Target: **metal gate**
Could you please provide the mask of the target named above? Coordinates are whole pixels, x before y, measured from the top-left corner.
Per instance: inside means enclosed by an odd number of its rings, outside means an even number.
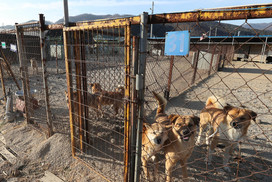
[[[131,52],[131,23],[134,20],[124,19],[111,21],[101,21],[85,23],[79,23],[73,27],[68,27],[64,28],[64,40],[67,83],[67,106],[69,107],[71,132],[72,152],[73,156],[84,163],[102,176],[105,180],[114,181],[128,180],[129,160],[130,156],[129,151],[129,142],[131,114],[132,94],[131,87],[133,84]]]

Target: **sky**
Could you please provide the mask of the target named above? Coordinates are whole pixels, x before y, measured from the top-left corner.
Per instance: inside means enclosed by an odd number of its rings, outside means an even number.
[[[7,25],[13,25],[16,23],[22,23],[31,20],[38,20],[39,15],[40,13],[44,14],[46,21],[55,22],[63,17],[63,0],[9,0],[11,1],[4,0],[0,0],[0,26]],[[69,16],[73,16],[86,13],[91,14],[99,15],[114,14],[130,14],[136,16],[144,12],[151,14],[152,0],[68,0]],[[272,1],[266,0],[154,0],[154,14],[167,13],[190,11],[192,10],[201,9],[224,7],[254,4],[272,3]]]

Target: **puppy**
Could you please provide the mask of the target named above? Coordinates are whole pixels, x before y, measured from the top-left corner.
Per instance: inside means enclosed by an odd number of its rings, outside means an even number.
[[[87,93],[87,99],[88,107],[90,107],[95,111],[97,116],[99,116],[98,107],[98,97],[96,95],[89,93]],[[78,102],[79,104],[78,99],[77,93],[75,90],[73,93],[73,99],[72,103],[74,106],[74,112],[77,113],[78,111],[78,105],[79,107]],[[69,92],[65,91],[65,94],[67,106],[69,109],[69,102],[68,93]]]
[[[38,73],[38,67],[36,58],[31,58],[30,61],[31,66],[32,70],[32,74],[34,74],[34,69],[35,71],[36,76]]]
[[[227,165],[229,161],[230,154],[232,154],[234,147],[237,146],[237,143],[244,139],[246,136],[248,128],[250,125],[250,121],[255,119],[257,115],[254,111],[248,110],[243,108],[239,108],[229,105],[227,105],[221,108],[216,103],[219,101],[214,97],[208,97],[205,108],[201,111],[200,118],[200,128],[199,135],[197,141],[198,146],[201,142],[202,138],[202,134],[207,128],[206,137],[206,143],[208,146],[208,156],[206,160],[210,165],[212,158],[212,153],[218,144],[224,144],[225,148],[223,163],[225,171],[230,172],[231,170]]]
[[[102,111],[102,106],[105,105],[113,105],[113,108],[115,112],[115,116],[117,116],[120,108],[121,108],[124,106],[123,102],[124,94],[125,90],[123,86],[118,86],[114,92],[102,90],[102,88],[100,84],[98,83],[92,83],[90,84],[92,91],[92,93],[98,96],[98,108],[101,113]]]
[[[171,175],[173,167],[175,166],[177,162],[180,162],[182,167],[182,176],[184,181],[188,181],[187,165],[187,161],[188,159],[191,155],[193,151],[195,144],[195,136],[197,127],[199,123],[200,118],[196,116],[190,115],[178,115],[172,114],[167,118],[169,118],[171,123],[172,123],[172,128],[169,132],[168,134],[168,138],[165,143],[164,146],[165,155],[166,161],[165,163],[166,181],[169,182],[171,181]]]
[[[166,124],[170,123],[168,118],[166,114],[164,113],[165,109],[166,101],[165,99],[154,92],[153,93],[158,103],[157,112],[157,114],[155,118],[155,122],[152,124],[144,123],[143,127],[142,140],[142,153],[141,157],[142,165],[144,173],[148,180],[149,181],[154,181],[157,175],[158,169],[158,167],[155,155],[162,149],[164,143],[168,137],[168,133]],[[151,179],[147,165],[147,163],[152,160],[155,161],[154,173],[153,178],[152,180]]]

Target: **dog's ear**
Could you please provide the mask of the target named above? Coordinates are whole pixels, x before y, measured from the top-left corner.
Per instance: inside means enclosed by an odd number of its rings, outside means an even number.
[[[143,131],[147,130],[151,128],[150,124],[146,123],[143,123]]]
[[[232,106],[228,104],[226,106],[225,105],[223,109],[225,113],[228,113],[232,108],[233,110],[233,106]]]
[[[170,118],[170,123],[173,124],[174,124],[179,116],[180,115],[170,114],[168,117],[169,120]]]
[[[200,118],[196,116],[192,116],[192,120],[193,120],[195,125],[199,126]]]
[[[248,110],[247,111],[251,117],[252,120],[255,121],[256,121],[257,113],[253,112],[255,111]]]

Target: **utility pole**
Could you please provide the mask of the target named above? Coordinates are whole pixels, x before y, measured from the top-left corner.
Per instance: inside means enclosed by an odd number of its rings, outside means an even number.
[[[151,24],[150,34],[150,38],[154,37],[153,36],[153,24]],[[153,15],[154,11],[154,1],[152,1],[151,15]]]
[[[68,27],[69,25],[69,19],[68,6],[68,2],[67,1],[69,0],[63,0],[64,10],[64,26]]]

